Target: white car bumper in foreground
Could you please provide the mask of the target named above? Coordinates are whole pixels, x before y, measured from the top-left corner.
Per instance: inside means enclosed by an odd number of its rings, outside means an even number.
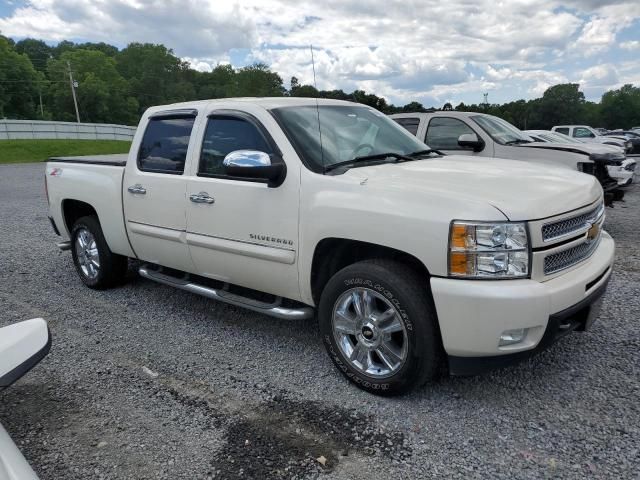
[[[576,268],[545,282],[530,280],[463,280],[432,277],[431,286],[438,317],[444,348],[449,357],[450,370],[452,374],[472,374],[503,365],[529,355],[538,348],[542,349],[570,331],[588,328],[597,314],[600,299],[610,278],[614,255],[614,240],[604,231],[598,247],[591,257]],[[526,334],[520,342],[500,347],[500,338],[506,331],[527,328]]]
[[[609,175],[618,182],[618,186],[624,186],[629,185],[633,182],[636,165],[635,160],[626,159],[622,166],[609,166],[607,167]]]
[[[27,462],[2,426],[0,424],[0,480],[38,480],[37,476],[33,470]]]

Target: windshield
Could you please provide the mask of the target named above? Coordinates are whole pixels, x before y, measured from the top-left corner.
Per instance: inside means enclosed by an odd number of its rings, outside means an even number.
[[[544,139],[545,139],[552,143],[566,143],[579,144],[583,144],[583,143],[568,136],[560,133],[549,131],[550,132],[539,133],[538,135]]]
[[[525,134],[514,126],[502,119],[489,115],[479,115],[471,117],[478,125],[498,143],[505,145],[520,143],[530,143],[534,141],[532,138]]]
[[[307,166],[314,171],[323,172],[332,165],[359,157],[391,153],[406,155],[414,152],[428,149],[428,147],[387,116],[369,107],[355,104],[334,106],[322,105],[297,106],[276,108],[271,111]],[[322,127],[317,126],[319,121]]]

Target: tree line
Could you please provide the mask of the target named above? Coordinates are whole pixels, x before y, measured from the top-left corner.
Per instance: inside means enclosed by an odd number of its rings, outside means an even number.
[[[140,115],[148,106],[193,100],[245,96],[287,96],[328,98],[354,101],[371,106],[387,114],[434,110],[414,101],[402,106],[391,105],[382,97],[358,89],[350,93],[339,90],[317,90],[314,86],[301,84],[295,76],[290,79],[290,88],[286,88],[280,75],[261,62],[237,69],[227,64],[217,66],[209,72],[197,71],[162,44],[132,43],[123,49],[104,43],[76,43],[64,40],[53,47],[40,40],[29,38],[18,41],[0,35],[0,118],[76,121],[69,73],[76,83],[77,100],[82,121],[136,125]],[[630,85],[606,92],[599,103],[587,101],[577,84],[560,84],[548,88],[540,98],[514,101],[502,104],[443,105],[442,109],[483,112],[501,117],[522,129],[547,129],[556,124],[575,123],[607,128],[629,128],[640,124],[640,88]]]

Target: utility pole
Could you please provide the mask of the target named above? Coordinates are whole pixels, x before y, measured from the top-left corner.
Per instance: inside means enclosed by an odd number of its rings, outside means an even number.
[[[483,93],[483,97],[484,97],[483,103],[485,111],[487,110],[488,106],[488,97],[489,93],[487,92],[488,93]]]
[[[39,91],[39,99],[41,114],[41,118],[44,119],[44,115],[42,99],[42,88],[40,84]]]
[[[77,101],[75,87],[76,89],[76,84],[73,79],[71,68],[71,65],[69,61],[67,61],[68,71],[70,83],[75,109],[77,121],[77,123],[80,123],[80,118]]]

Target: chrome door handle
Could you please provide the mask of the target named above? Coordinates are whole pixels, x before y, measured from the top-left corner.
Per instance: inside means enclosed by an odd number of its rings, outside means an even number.
[[[146,189],[140,184],[136,184],[132,186],[129,186],[127,190],[131,193],[134,194],[146,194]]]
[[[212,204],[215,202],[214,198],[210,196],[207,192],[200,192],[196,194],[191,194],[189,198],[192,202],[197,203]]]

